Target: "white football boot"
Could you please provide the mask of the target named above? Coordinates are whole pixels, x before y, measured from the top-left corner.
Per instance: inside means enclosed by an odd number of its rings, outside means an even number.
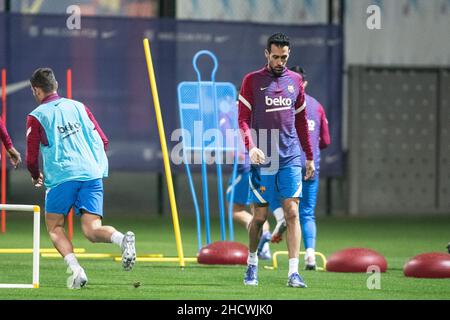
[[[122,242],[122,265],[125,271],[130,271],[133,267],[135,263],[136,259],[135,238],[135,236],[133,232],[129,231],[125,234],[123,241]]]
[[[80,289],[86,286],[88,282],[88,279],[83,268],[80,267],[73,271],[69,268],[67,269],[67,273],[71,273],[67,280],[67,287],[70,289]]]

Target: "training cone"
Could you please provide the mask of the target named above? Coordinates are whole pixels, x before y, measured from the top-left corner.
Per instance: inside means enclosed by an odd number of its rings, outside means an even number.
[[[385,272],[387,268],[387,261],[382,255],[375,251],[370,249],[364,248],[346,248],[348,249],[341,250],[331,255],[327,262],[326,266],[326,270],[332,272],[363,272],[365,273],[373,269],[371,268],[375,267],[379,268],[379,272]]]
[[[247,265],[248,250],[247,246],[246,246],[241,243],[229,241],[218,241],[210,244],[202,248],[199,253],[198,258],[198,263],[203,264],[231,265]]]
[[[446,253],[433,252],[431,253],[426,253],[420,254],[414,257],[410,260],[404,265],[404,275],[408,277],[425,278],[450,278],[450,254]]]

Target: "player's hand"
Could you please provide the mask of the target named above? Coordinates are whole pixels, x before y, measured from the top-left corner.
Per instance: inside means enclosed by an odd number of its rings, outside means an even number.
[[[265,157],[264,152],[256,147],[253,147],[249,152],[250,159],[252,164],[264,164],[265,160]]]
[[[11,149],[7,150],[7,153],[11,163],[14,167],[16,169],[20,164],[22,162],[20,153],[13,147]]]
[[[306,163],[306,169],[305,180],[308,180],[314,177],[315,171],[314,161],[312,160],[307,160]]]
[[[40,172],[38,179],[36,179],[32,178],[32,182],[35,187],[37,188],[42,187],[44,180],[43,174],[41,173]]]

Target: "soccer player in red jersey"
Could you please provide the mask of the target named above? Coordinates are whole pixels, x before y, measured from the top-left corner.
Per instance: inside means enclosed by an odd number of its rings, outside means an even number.
[[[268,205],[280,197],[283,206],[287,227],[287,244],[289,255],[288,287],[307,287],[298,272],[301,231],[299,221],[299,199],[302,189],[301,149],[306,153],[305,178],[309,179],[313,176],[315,171],[312,148],[310,144],[304,91],[301,75],[286,68],[290,52],[290,46],[289,39],[285,34],[277,33],[268,38],[265,54],[268,63],[261,69],[250,73],[244,77],[239,97],[239,126],[249,153],[252,166],[250,181],[253,217],[249,229],[249,248],[248,265],[244,281],[244,285],[258,285],[257,268],[258,264],[257,247],[263,225],[268,218]]]

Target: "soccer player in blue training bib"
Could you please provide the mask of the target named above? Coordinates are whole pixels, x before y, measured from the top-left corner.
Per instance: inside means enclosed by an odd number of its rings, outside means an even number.
[[[258,278],[257,274],[258,264],[257,247],[263,225],[268,217],[268,206],[279,197],[282,204],[286,221],[289,268],[287,286],[303,288],[307,286],[298,272],[301,231],[299,221],[299,199],[302,189],[301,146],[307,155],[306,168],[306,179],[312,178],[315,172],[306,115],[304,90],[301,75],[286,68],[290,52],[289,38],[280,32],[269,37],[265,53],[267,64],[261,69],[248,74],[244,77],[239,97],[239,126],[252,164],[251,169],[250,186],[252,194],[252,204],[253,216],[249,230],[249,252],[247,269],[244,280],[245,285],[258,285]]]
[[[124,235],[113,227],[102,225],[103,209],[103,186],[102,179],[108,176],[108,162],[105,150],[109,142],[89,109],[80,102],[58,96],[57,92],[58,84],[52,70],[48,68],[39,68],[33,74],[30,80],[32,92],[39,106],[30,113],[27,118],[27,153],[26,157],[27,167],[31,175],[33,184],[37,187],[46,186],[45,217],[47,229],[54,246],[63,257],[68,266],[68,272],[72,275],[68,278],[67,285],[69,289],[79,289],[87,285],[88,280],[85,272],[77,260],[73,252],[73,245],[66,235],[64,228],[66,217],[73,206],[77,215],[81,215],[81,224],[83,233],[88,240],[95,242],[114,243],[122,249],[122,266],[127,271],[131,270],[135,262],[136,256],[134,232],[129,231]],[[39,152],[43,155],[43,173],[39,168]]]
[[[306,110],[311,143],[316,172],[313,178],[305,180],[306,171],[303,171],[302,196],[299,206],[300,216],[300,222],[302,230],[302,235],[306,253],[305,258],[305,270],[316,270],[315,251],[317,230],[315,218],[315,211],[319,186],[320,158],[320,151],[328,147],[331,142],[329,131],[328,122],[323,106],[315,99],[307,94],[305,94],[306,100]],[[305,89],[308,83],[304,69],[298,66],[296,66],[290,69],[302,75],[304,87]],[[283,231],[282,225],[285,221],[280,221],[274,231],[272,240],[280,238]],[[306,154],[302,150],[302,164],[306,163]]]

